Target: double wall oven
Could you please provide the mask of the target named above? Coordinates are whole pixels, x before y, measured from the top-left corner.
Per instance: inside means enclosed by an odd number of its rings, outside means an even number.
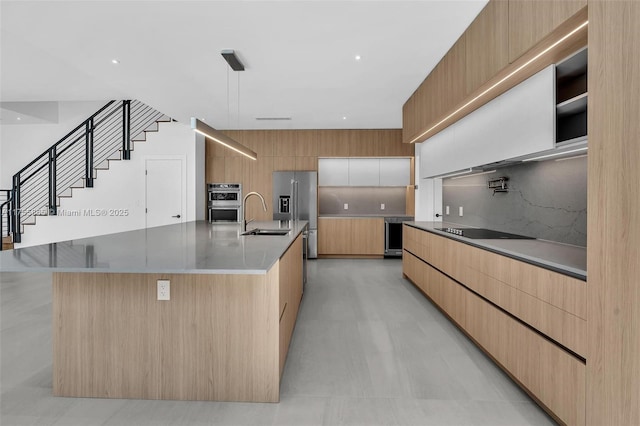
[[[208,220],[211,222],[240,222],[242,219],[242,184],[238,183],[210,183],[208,186]]]
[[[413,221],[415,218],[408,216],[401,216],[397,217],[384,217],[385,235],[385,248],[384,253],[385,257],[401,257],[403,249],[403,221]]]

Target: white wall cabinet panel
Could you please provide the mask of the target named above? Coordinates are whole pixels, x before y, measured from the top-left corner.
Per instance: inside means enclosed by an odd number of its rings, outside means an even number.
[[[425,178],[445,173],[449,171],[456,170],[454,164],[457,153],[454,144],[454,129],[457,123],[441,131],[425,141],[421,143],[420,162],[420,177]],[[419,185],[421,183],[415,182]]]
[[[380,159],[380,186],[408,186],[410,183],[410,169],[411,171],[410,159],[406,158],[389,158],[385,159]]]
[[[534,153],[555,148],[555,118],[556,114],[555,77],[555,67],[551,65],[505,93],[506,97],[502,94],[501,107],[503,119],[500,144],[497,148],[502,153],[501,158],[497,161]]]
[[[357,159],[349,159],[349,186],[380,186],[380,159],[376,158],[359,158]]]
[[[421,178],[428,178],[465,169],[551,149],[555,146],[555,67],[550,66],[470,114],[422,143],[420,172]]]
[[[319,186],[349,186],[349,159],[343,158],[330,158],[328,159],[320,159],[318,163]]]

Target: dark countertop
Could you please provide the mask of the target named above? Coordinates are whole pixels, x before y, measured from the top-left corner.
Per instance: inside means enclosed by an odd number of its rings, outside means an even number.
[[[309,222],[305,221],[294,222],[289,233],[284,236],[241,236],[240,224],[214,224],[204,221],[197,221],[138,230],[22,248],[0,252],[0,271],[21,272],[31,271],[72,272],[154,273],[197,274],[265,274],[285,252]],[[247,228],[280,228],[279,221],[251,222]]]
[[[434,228],[452,227],[457,228],[472,228],[445,222],[412,222],[403,222],[407,225],[458,241],[535,265],[582,280],[586,280],[587,248],[545,240],[535,239],[471,239],[440,231]]]

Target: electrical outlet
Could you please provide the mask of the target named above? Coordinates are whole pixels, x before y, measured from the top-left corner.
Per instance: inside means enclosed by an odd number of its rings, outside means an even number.
[[[170,300],[170,281],[168,280],[157,280],[157,300],[162,301],[166,301]]]
[[[445,214],[448,215],[450,214],[450,206],[447,205],[445,208]]]
[[[461,205],[459,208],[459,216],[462,217],[463,215],[463,208]]]
[[[385,204],[383,203],[380,204],[380,209],[383,210],[385,210]]]
[[[344,203],[344,210],[348,210],[348,203]]]

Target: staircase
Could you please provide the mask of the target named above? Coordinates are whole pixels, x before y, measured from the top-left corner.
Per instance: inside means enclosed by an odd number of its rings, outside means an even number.
[[[12,188],[8,190],[0,190],[0,214],[2,218],[2,250],[13,248],[13,243],[20,243],[22,234],[29,225],[35,225],[38,216],[57,216],[61,199],[72,197],[74,190],[92,188],[101,170],[108,170],[111,161],[125,161],[130,159],[136,143],[145,142],[147,132],[158,132],[159,122],[170,122],[170,118],[139,101],[131,100],[109,102],[99,110],[15,174],[12,181]]]

